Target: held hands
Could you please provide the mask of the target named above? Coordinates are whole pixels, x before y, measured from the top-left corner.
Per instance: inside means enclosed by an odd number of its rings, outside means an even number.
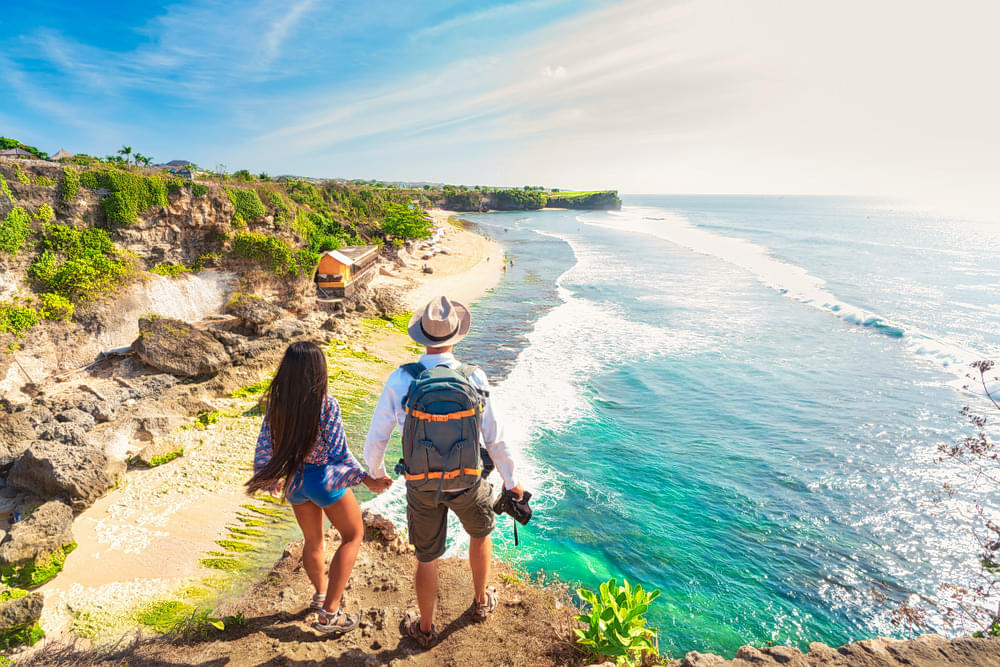
[[[373,478],[369,475],[366,474],[363,480],[364,485],[373,493],[380,494],[392,486],[393,480],[391,477],[387,476],[379,478]]]

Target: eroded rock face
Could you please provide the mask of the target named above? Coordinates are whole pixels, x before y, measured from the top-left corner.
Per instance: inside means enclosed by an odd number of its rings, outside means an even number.
[[[177,376],[190,377],[215,373],[230,362],[230,358],[222,344],[211,335],[179,320],[169,318],[155,317],[139,319],[140,337],[133,343],[132,348],[143,362],[157,369]]]
[[[39,558],[58,550],[74,541],[72,533],[73,512],[69,506],[59,501],[48,501],[22,521],[13,524],[5,540],[0,546],[0,565],[11,565]]]
[[[44,601],[44,595],[38,591],[24,597],[0,603],[0,631],[15,630],[31,626],[40,619]]]
[[[44,498],[62,498],[76,511],[83,511],[114,485],[126,466],[122,461],[111,461],[101,449],[89,446],[68,446],[62,443],[47,441],[35,441],[11,468],[7,484],[14,489],[26,491]]]
[[[6,469],[17,460],[27,448],[28,444],[35,438],[35,432],[31,417],[27,411],[15,413],[0,413],[0,469]]]
[[[251,330],[258,330],[262,327],[288,315],[286,311],[262,298],[253,295],[241,294],[236,296],[227,303],[226,312],[240,319],[245,327]]]

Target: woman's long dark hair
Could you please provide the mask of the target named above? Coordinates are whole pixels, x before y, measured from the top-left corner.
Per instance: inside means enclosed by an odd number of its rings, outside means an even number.
[[[277,480],[284,479],[283,497],[287,497],[292,476],[302,469],[305,460],[316,440],[323,406],[327,394],[328,380],[326,359],[320,348],[312,342],[295,342],[288,347],[271,384],[268,395],[267,416],[272,437],[272,457],[269,463],[252,477],[246,484],[248,494],[271,488]]]

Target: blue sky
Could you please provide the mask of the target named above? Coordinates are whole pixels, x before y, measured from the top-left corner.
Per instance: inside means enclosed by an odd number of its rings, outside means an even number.
[[[0,133],[40,147],[106,155],[125,143],[158,160],[190,159],[204,166],[320,176],[576,187],[615,187],[627,192],[718,192],[917,195],[964,203],[996,197],[1000,96],[993,82],[1000,49],[991,31],[1000,18],[996,3],[981,1],[882,0],[727,2],[723,0],[542,0],[483,2],[330,2],[306,0],[283,2],[87,3],[42,1],[6,4],[0,18]]]

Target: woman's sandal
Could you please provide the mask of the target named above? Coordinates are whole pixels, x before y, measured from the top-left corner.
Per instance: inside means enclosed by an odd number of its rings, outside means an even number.
[[[430,631],[425,633],[420,627],[420,616],[415,612],[409,611],[403,621],[403,630],[405,635],[413,639],[424,649],[428,649],[434,645],[438,639],[438,635],[433,625]]]
[[[325,633],[343,634],[354,630],[357,626],[359,621],[358,617],[347,614],[341,609],[334,613],[329,613],[320,608],[317,612],[319,619],[311,625],[315,630]],[[345,619],[342,624],[339,619]]]
[[[479,622],[485,621],[491,613],[495,610],[498,605],[498,596],[497,589],[493,586],[488,586],[485,591],[485,603],[479,603],[474,598],[472,609],[473,620]]]
[[[318,611],[322,609],[325,601],[325,594],[315,594],[312,596],[312,600],[309,606],[309,610],[314,611]]]

